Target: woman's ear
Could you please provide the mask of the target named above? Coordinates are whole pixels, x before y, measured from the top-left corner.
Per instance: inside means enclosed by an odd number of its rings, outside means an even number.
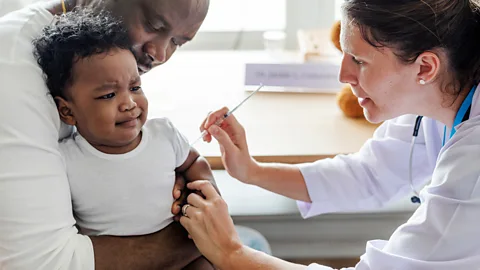
[[[417,75],[417,82],[422,82],[422,84],[429,83],[433,82],[436,78],[440,72],[441,67],[442,68],[440,59],[439,55],[431,51],[427,51],[419,55],[416,60],[415,63],[419,65],[420,68]]]
[[[60,117],[63,122],[67,124],[72,126],[76,124],[76,122],[71,106],[70,102],[66,101],[64,98],[60,97],[54,97]]]

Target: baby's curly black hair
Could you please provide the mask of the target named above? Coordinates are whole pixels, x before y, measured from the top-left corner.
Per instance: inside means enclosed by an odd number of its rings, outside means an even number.
[[[65,87],[71,82],[72,76],[72,69],[75,62],[81,59],[97,54],[104,53],[116,48],[120,49],[131,50],[131,42],[128,33],[121,20],[104,11],[100,12],[94,12],[90,10],[84,9],[71,12],[64,15],[60,16],[56,22],[44,28],[41,36],[33,41],[34,47],[34,55],[46,78],[46,83],[52,96],[65,98]]]

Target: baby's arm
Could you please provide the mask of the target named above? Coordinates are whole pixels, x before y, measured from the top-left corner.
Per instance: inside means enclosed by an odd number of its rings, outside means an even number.
[[[181,173],[186,178],[186,182],[190,182],[198,180],[206,180],[210,181],[217,190],[218,191],[210,166],[206,159],[199,154],[197,150],[191,147],[187,158],[181,166],[176,169],[176,172]]]

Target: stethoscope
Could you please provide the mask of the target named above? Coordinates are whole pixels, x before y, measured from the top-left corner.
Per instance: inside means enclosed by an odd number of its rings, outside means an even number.
[[[414,127],[413,134],[410,147],[409,161],[408,170],[408,174],[410,186],[414,194],[411,198],[411,203],[421,203],[419,192],[418,193],[413,184],[412,168],[413,164],[413,159],[414,147],[418,134],[423,116],[417,116]],[[455,127],[461,123],[469,119],[469,118],[473,97],[477,86],[475,84],[472,88],[459,109],[455,118],[449,137],[450,139],[456,132]],[[444,128],[444,133],[442,147],[445,145],[446,139],[446,125]]]

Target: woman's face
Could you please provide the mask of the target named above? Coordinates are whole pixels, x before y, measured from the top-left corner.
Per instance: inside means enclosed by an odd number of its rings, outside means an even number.
[[[416,102],[419,85],[417,79],[419,70],[418,65],[402,63],[394,53],[392,49],[386,47],[376,48],[372,46],[362,38],[359,27],[347,20],[342,21],[341,41],[343,56],[339,78],[341,82],[350,84],[354,94],[357,96],[359,104],[363,107],[366,118],[369,122],[377,123],[415,111],[414,107]]]

